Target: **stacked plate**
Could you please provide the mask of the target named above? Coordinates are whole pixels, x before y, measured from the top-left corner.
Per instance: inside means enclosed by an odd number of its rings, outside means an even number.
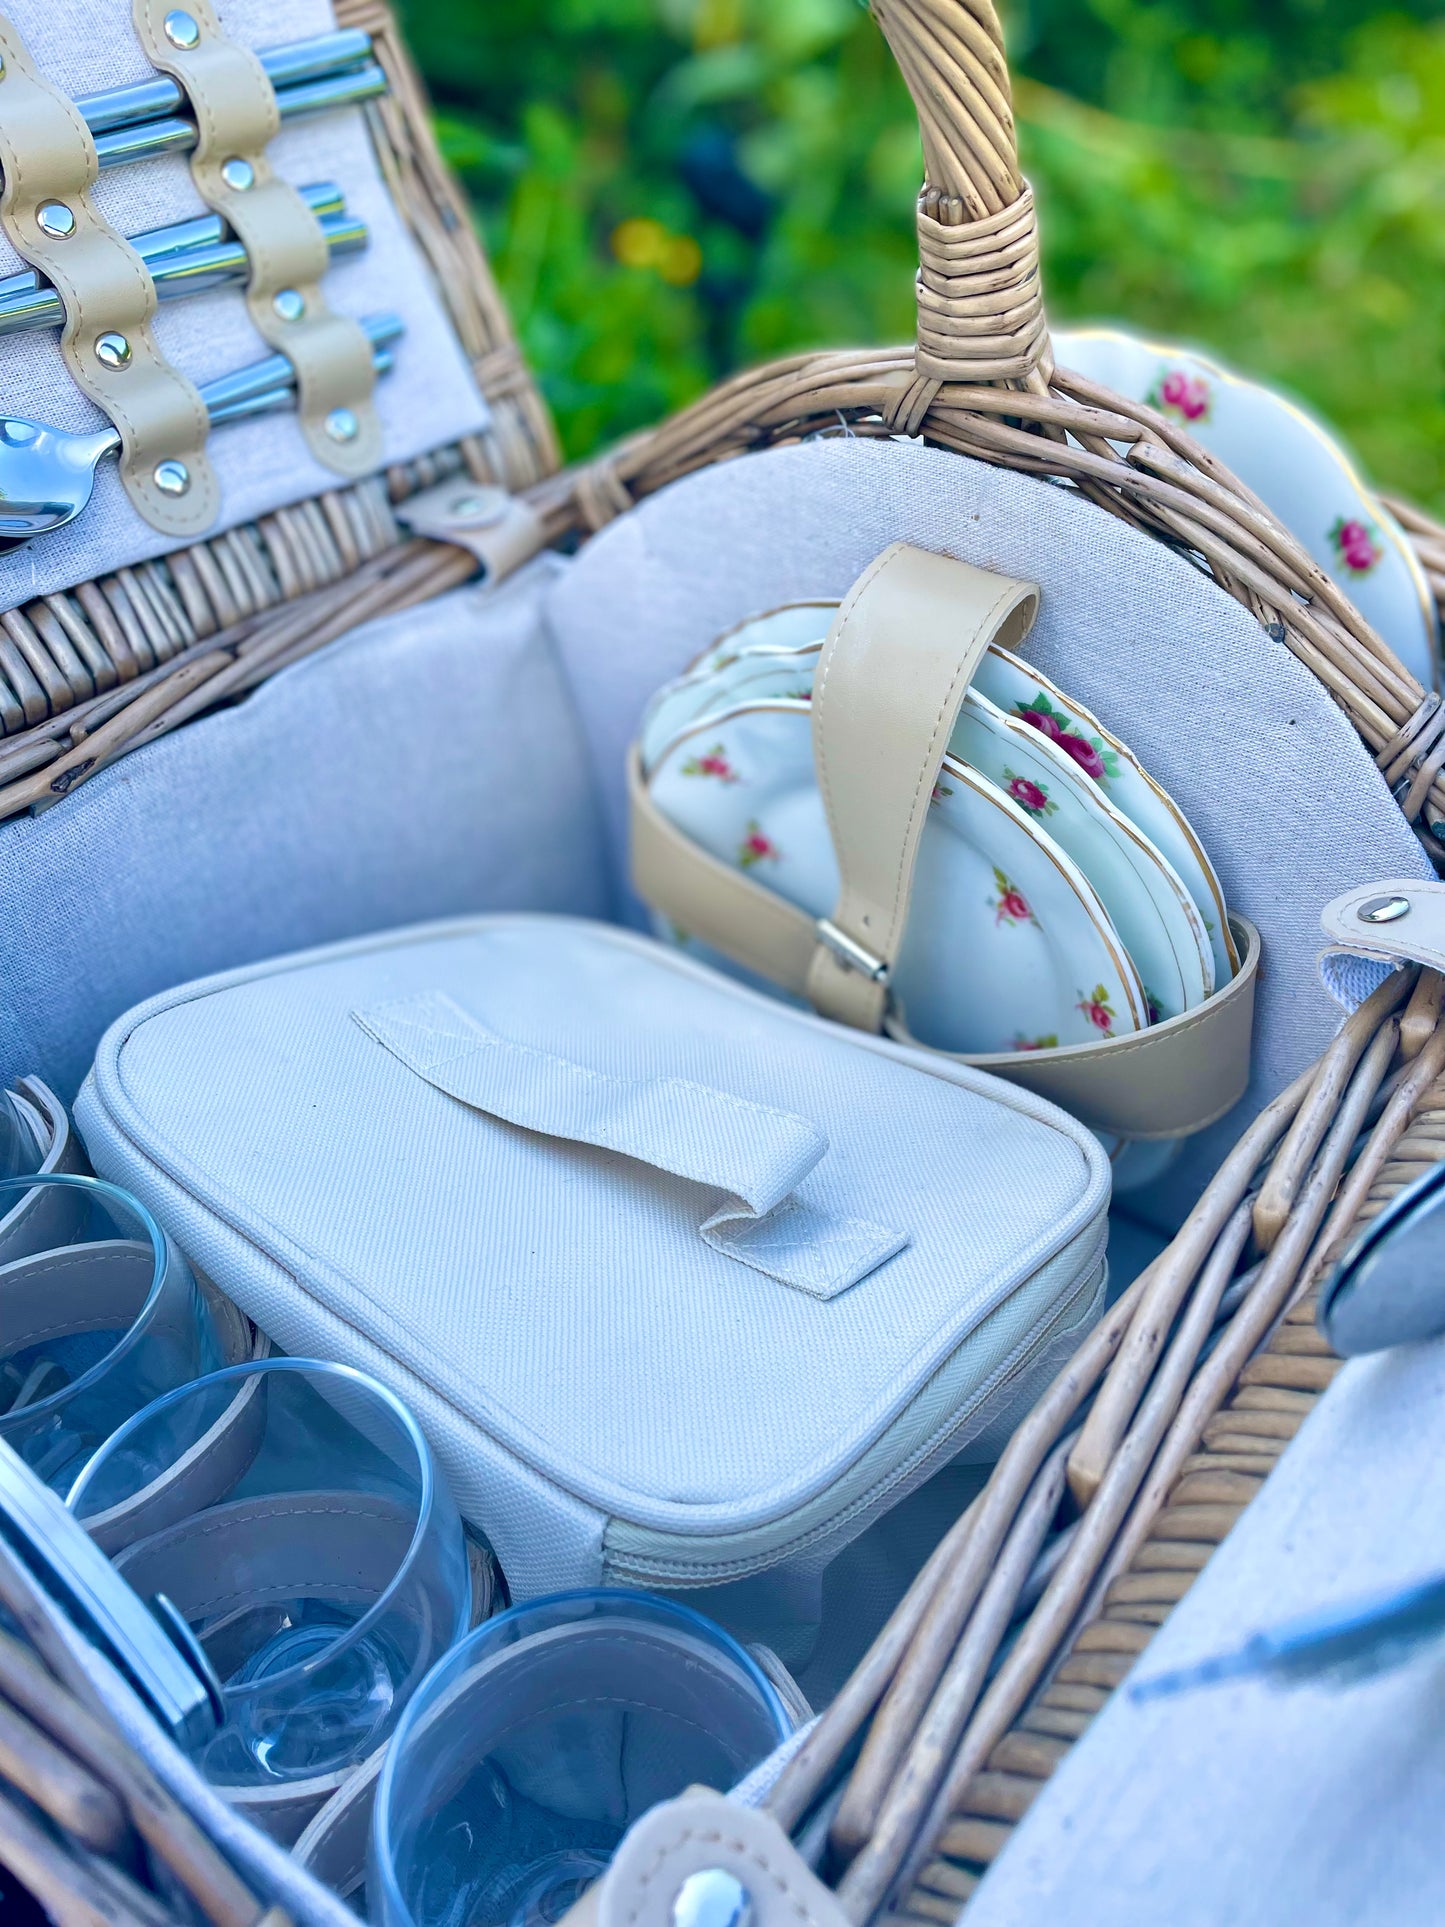
[[[920,850],[908,934],[894,973],[894,993],[912,1036],[935,1048],[970,1054],[1047,1049],[1121,1037],[1194,1008],[1230,980],[1238,964],[1217,878],[1186,817],[1125,746],[1091,714],[1009,650],[991,645],[967,696],[937,783]],[[793,604],[750,620],[728,634],[651,701],[639,742],[644,775],[656,807],[687,836],[815,917],[833,912],[839,880],[813,760],[809,712],[814,671],[836,604]]]

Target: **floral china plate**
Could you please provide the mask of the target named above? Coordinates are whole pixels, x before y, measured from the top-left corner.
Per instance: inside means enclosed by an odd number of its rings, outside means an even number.
[[[1222,890],[1204,848],[1179,807],[1145,771],[1127,747],[1103,727],[1092,713],[1066,696],[1027,662],[997,644],[990,644],[972,686],[1008,715],[1017,716],[1059,745],[1100,788],[1107,799],[1143,833],[1179,875],[1200,912],[1213,954],[1215,987],[1229,983],[1240,963],[1229,929]]]
[[[1052,344],[1058,363],[1164,414],[1217,456],[1280,518],[1318,564],[1341,586],[1407,669],[1428,689],[1440,687],[1439,633],[1430,590],[1417,556],[1399,526],[1363,482],[1337,439],[1295,403],[1194,351],[1159,344],[1115,330],[1089,328],[1055,333]]]
[[[646,708],[639,732],[639,746],[644,772],[663,754],[673,738],[706,715],[734,706],[744,691],[754,690],[770,696],[795,696],[802,701],[810,699],[815,665],[823,643],[821,634],[798,646],[771,643],[757,644],[722,659],[718,664],[697,667],[657,692]],[[835,604],[824,610],[829,622]]]
[[[950,754],[945,759],[920,847],[908,933],[893,977],[899,1002],[913,1036],[937,1049],[973,1053],[1049,1048],[1132,1034],[1149,1022],[1144,986],[1099,896],[1054,839],[995,785]],[[809,704],[794,698],[758,699],[707,717],[669,745],[647,778],[652,799],[665,816],[719,860],[733,863],[813,916],[826,915],[835,904],[839,877],[813,765]]]
[[[1007,716],[978,691],[970,689],[949,746],[952,753],[995,784],[1043,828],[1078,865],[1102,901],[1144,982],[1151,1023],[1197,1007],[1213,992],[1215,977],[1213,957],[1203,919],[1177,872],[1150,841],[1056,743],[1018,718]]]
[[[1000,788],[1043,827],[1077,864],[1100,898],[1143,981],[1151,1020],[1178,1015],[1204,1001],[1214,988],[1213,957],[1201,915],[1180,878],[1145,835],[1115,808],[1072,758],[1052,740],[970,690],[949,746],[954,755]],[[781,698],[809,701],[818,648],[807,651],[732,660],[704,684],[715,698],[688,726],[707,732],[709,722],[740,703]],[[644,745],[644,769],[655,757]]]

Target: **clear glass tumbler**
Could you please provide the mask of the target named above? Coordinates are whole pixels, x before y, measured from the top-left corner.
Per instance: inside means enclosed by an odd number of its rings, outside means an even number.
[[[348,1367],[281,1357],[227,1368],[159,1399],[120,1429],[85,1468],[69,1497],[71,1510],[112,1548],[116,1568],[145,1600],[164,1599],[169,1617],[183,1621],[215,1675],[225,1720],[195,1758],[206,1777],[221,1788],[274,1787],[336,1773],[362,1761],[385,1740],[426,1672],[470,1624],[470,1574],[460,1518],[423,1434],[408,1408],[381,1384]]]
[[[185,1259],[138,1200],[101,1180],[73,1174],[0,1179],[0,1220],[7,1224],[0,1273],[0,1434],[43,1482],[62,1495],[90,1456],[124,1421],[162,1393],[219,1367],[225,1358],[211,1312]]]
[[[0,1088],[0,1181],[36,1171],[43,1160],[43,1151],[26,1116],[25,1111],[12,1092]],[[0,1218],[4,1218],[5,1210],[0,1207]]]
[[[651,1806],[697,1784],[731,1787],[789,1734],[791,1723],[775,1691],[745,1651],[723,1630],[687,1608],[644,1594],[616,1589],[562,1594],[513,1609],[482,1625],[437,1667],[407,1711],[383,1763],[374,1810],[367,1892],[370,1915],[379,1927],[551,1927],[604,1869],[629,1825]]]

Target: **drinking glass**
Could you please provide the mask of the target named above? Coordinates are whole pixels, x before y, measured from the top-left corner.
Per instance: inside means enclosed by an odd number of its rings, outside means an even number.
[[[303,1359],[275,1358],[229,1367],[160,1398],[125,1424],[85,1468],[69,1496],[71,1511],[110,1547],[118,1571],[145,1600],[160,1597],[164,1613],[212,1671],[224,1719],[195,1756],[201,1772],[221,1788],[271,1788],[345,1771],[386,1740],[416,1686],[470,1622],[470,1577],[460,1518],[424,1436],[408,1408],[382,1385],[352,1368]]]
[[[0,1181],[37,1171],[44,1155],[21,1106],[10,1091],[0,1088]],[[6,1211],[0,1207],[0,1218]]]
[[[0,1219],[7,1227],[0,1273],[0,1434],[44,1483],[62,1495],[91,1454],[126,1420],[159,1395],[223,1364],[225,1356],[211,1312],[184,1257],[138,1200],[106,1182],[82,1175],[54,1174],[0,1179]]]
[[[688,1608],[638,1592],[593,1590],[558,1595],[513,1609],[482,1625],[437,1667],[409,1708],[383,1761],[374,1814],[366,1895],[378,1927],[551,1927],[603,1870],[630,1823],[650,1807],[696,1784],[731,1787],[788,1735],[792,1727],[777,1694],[747,1653],[724,1631]]]

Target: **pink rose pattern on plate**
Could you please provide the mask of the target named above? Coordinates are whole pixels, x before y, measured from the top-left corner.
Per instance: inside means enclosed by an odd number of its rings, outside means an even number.
[[[1208,422],[1211,406],[1211,393],[1208,381],[1181,368],[1163,369],[1145,399],[1148,406],[1192,426]]]
[[[1382,560],[1383,550],[1374,539],[1378,532],[1372,524],[1357,518],[1339,517],[1329,531],[1329,538],[1338,562],[1353,577],[1364,577]]]
[[[748,869],[764,861],[777,862],[781,856],[780,848],[764,833],[757,819],[749,819],[745,836],[739,848],[737,860],[741,868]]]
[[[1115,1014],[1110,1003],[1107,987],[1101,983],[1096,985],[1092,993],[1081,991],[1076,1007],[1104,1037],[1112,1037]]]
[[[1011,927],[1036,920],[1032,909],[1019,889],[998,866],[992,866],[997,895],[986,900],[990,908],[994,908],[996,925],[1006,924]]]
[[[1118,772],[1118,758],[1097,738],[1084,738],[1070,716],[1053,706],[1042,690],[1029,704],[1018,703],[1015,713],[1057,743],[1096,780]],[[1021,890],[998,865],[992,867],[997,894],[987,899],[997,925],[1016,927],[1038,919]],[[681,765],[681,775],[713,779],[729,786],[742,780],[729,761],[724,743],[718,742]],[[1007,794],[1034,817],[1051,815],[1058,809],[1044,786],[1005,767]],[[781,859],[781,850],[756,819],[749,819],[736,858],[744,870]],[[1076,1006],[1105,1037],[1112,1036],[1114,1016],[1106,986],[1099,984],[1092,993],[1081,993]],[[1021,1052],[1058,1048],[1057,1033],[1027,1036],[1019,1032],[1011,1041],[1011,1048]],[[954,793],[941,781],[933,787],[932,803]],[[1153,996],[1149,996],[1149,1021],[1157,1021],[1159,1013]],[[685,932],[673,930],[674,941],[686,941]]]
[[[711,777],[725,784],[733,784],[740,780],[727,758],[724,744],[719,742],[701,755],[693,756],[681,766],[681,775],[689,777]]]
[[[1050,799],[1047,787],[1027,777],[1018,775],[1005,765],[1003,771],[1006,793],[1027,812],[1034,817],[1048,817],[1057,811],[1059,805]]]
[[[1033,699],[1015,704],[1013,712],[1032,727],[1039,730],[1067,754],[1094,780],[1103,781],[1118,777],[1120,769],[1118,754],[1098,736],[1086,736],[1072,717],[1052,704],[1043,690],[1039,690]]]

